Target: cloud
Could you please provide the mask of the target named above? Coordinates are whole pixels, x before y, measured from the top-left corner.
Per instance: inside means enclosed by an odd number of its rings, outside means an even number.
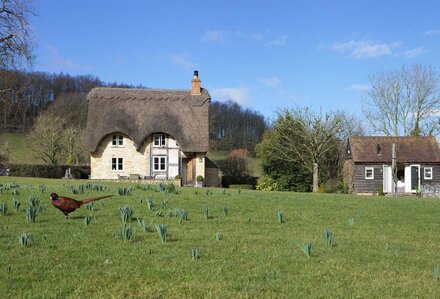
[[[283,46],[287,43],[288,37],[287,35],[283,35],[283,36],[277,38],[265,44],[268,46]]]
[[[368,84],[352,84],[349,88],[349,90],[357,92],[365,92],[371,89],[371,86]]]
[[[49,52],[51,57],[50,59],[50,63],[54,66],[62,69],[66,69],[77,70],[79,67],[77,63],[76,63],[72,60],[64,57],[59,53],[58,49],[50,45],[46,45],[46,48]]]
[[[194,63],[189,60],[185,54],[172,54],[171,57],[171,62],[185,69],[190,71],[196,68]]]
[[[258,42],[260,42],[264,40],[264,35],[260,33],[256,32],[251,34],[250,34],[248,38],[249,41]]]
[[[422,47],[418,47],[416,48],[410,49],[403,52],[403,55],[408,58],[412,58],[417,56],[425,52],[424,48]]]
[[[263,85],[270,87],[275,87],[281,85],[282,81],[277,77],[273,76],[269,78],[261,78],[260,81]]]
[[[204,32],[200,38],[201,41],[204,42],[222,42],[226,39],[229,34],[229,32],[227,31],[220,31],[216,30],[212,31],[208,30]]]
[[[381,43],[376,41],[360,40],[350,40],[352,41],[341,43],[334,43],[331,47],[332,50],[343,54],[348,58],[353,59],[361,59],[374,58],[382,56],[387,56],[392,54],[392,50],[400,45],[400,42],[388,43]]]
[[[435,30],[431,30],[424,32],[424,34],[422,35],[429,36],[440,36],[440,29],[433,29]]]
[[[250,97],[250,92],[248,88],[244,86],[239,86],[241,87],[218,88],[214,89],[210,92],[214,100],[226,101],[231,100],[243,106],[245,106],[247,103]]]

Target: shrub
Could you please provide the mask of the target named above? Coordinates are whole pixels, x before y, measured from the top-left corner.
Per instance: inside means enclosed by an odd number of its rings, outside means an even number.
[[[203,182],[204,181],[204,177],[200,175],[199,174],[196,178],[196,181],[199,182]]]
[[[245,158],[233,156],[228,156],[225,160],[221,160],[217,162],[219,167],[223,173],[224,177],[222,180],[222,185],[239,184],[247,184],[250,180],[251,176],[248,168],[247,161]]]
[[[4,167],[10,169],[10,176],[30,177],[53,178],[60,178],[64,177],[65,173],[68,168],[71,168],[71,172],[74,178],[81,179],[87,179],[90,174],[90,166],[75,166],[59,165],[55,166],[51,165],[44,165],[22,164],[8,164]]]

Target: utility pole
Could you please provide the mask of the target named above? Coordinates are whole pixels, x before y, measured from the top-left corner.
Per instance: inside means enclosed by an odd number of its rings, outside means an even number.
[[[394,142],[392,145],[392,180],[393,178],[392,187],[392,192],[394,198],[396,196],[397,182],[397,176],[396,153],[396,145]]]

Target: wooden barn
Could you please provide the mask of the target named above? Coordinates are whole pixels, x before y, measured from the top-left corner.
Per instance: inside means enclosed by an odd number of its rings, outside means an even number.
[[[397,184],[396,189],[398,193],[417,193],[424,185],[435,185],[440,184],[440,151],[435,137],[397,137],[371,136],[369,137],[350,137],[347,144],[344,165],[344,180],[352,193],[359,194],[387,193],[392,193],[394,187],[392,167],[392,148],[394,143],[396,148]]]
[[[209,148],[208,123],[209,102],[211,98],[207,90],[201,87],[197,71],[195,70],[191,88],[187,90],[171,90],[120,88],[95,88],[88,95],[88,115],[86,133],[86,147],[91,156],[91,179],[137,179],[164,180],[181,179],[182,185],[194,185],[198,175],[206,179],[206,154]],[[213,175],[212,165],[209,164],[209,173]],[[217,180],[210,178],[209,183]]]

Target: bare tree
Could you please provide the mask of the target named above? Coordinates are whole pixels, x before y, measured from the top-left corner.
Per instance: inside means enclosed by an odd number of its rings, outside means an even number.
[[[366,117],[374,132],[388,136],[429,135],[438,135],[440,126],[439,120],[440,104],[439,77],[435,70],[432,66],[427,66],[415,65],[411,68],[403,67],[399,70],[380,73],[370,76],[371,89],[367,93],[366,103],[363,109]]]
[[[331,150],[338,148],[339,144],[337,141],[342,141],[346,139],[348,132],[346,123],[344,121],[346,117],[344,112],[330,112],[325,114],[321,111],[318,113],[313,111],[308,108],[301,108],[299,107],[293,110],[284,110],[278,113],[278,117],[283,119],[280,125],[277,129],[280,141],[273,147],[273,151],[278,154],[280,158],[289,161],[297,161],[298,157],[308,170],[313,173],[313,192],[318,192],[319,188],[319,172],[320,164],[323,160],[325,154]]]
[[[25,0],[1,0],[0,5],[0,68],[15,68],[19,66],[24,62],[29,64],[33,61],[32,50],[31,32],[29,22],[29,17],[35,13],[29,1]]]

